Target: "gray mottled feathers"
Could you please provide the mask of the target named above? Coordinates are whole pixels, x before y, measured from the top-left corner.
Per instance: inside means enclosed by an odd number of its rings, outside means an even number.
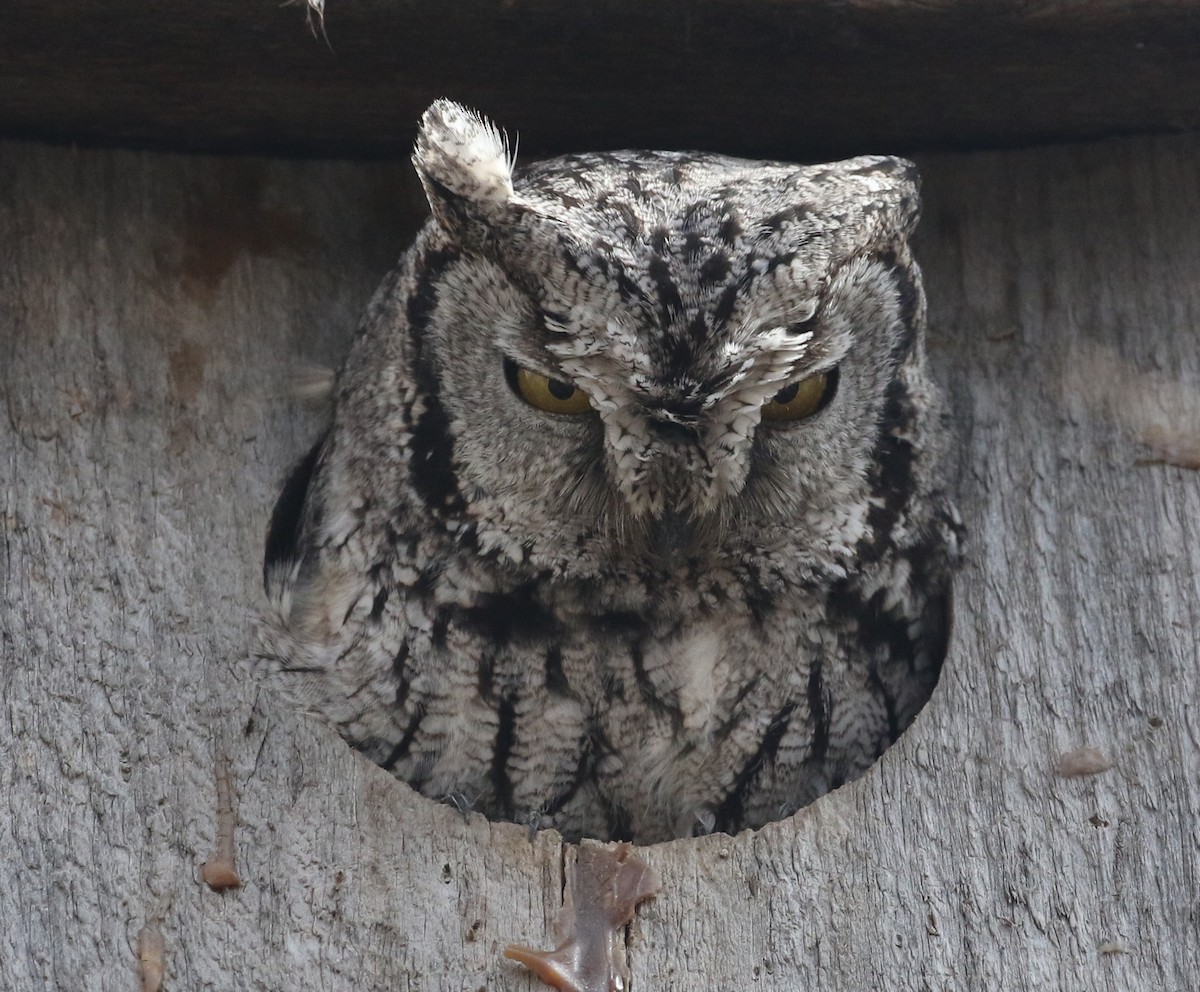
[[[944,649],[949,576],[958,560],[959,522],[944,490],[942,414],[925,364],[923,284],[907,243],[918,216],[918,178],[909,162],[880,156],[807,167],[692,153],[618,152],[566,156],[515,169],[497,129],[457,105],[441,100],[425,113],[414,158],[433,216],[369,306],[337,383],[331,427],[280,494],[267,544],[268,607],[259,626],[258,663],[273,685],[328,718],[353,745],[420,791],[497,816],[586,836],[649,840],[757,825],[785,815],[864,771],[911,721],[933,688]]]

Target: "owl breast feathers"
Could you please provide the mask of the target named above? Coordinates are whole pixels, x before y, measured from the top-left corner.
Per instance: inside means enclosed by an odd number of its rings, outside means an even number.
[[[579,836],[649,841],[716,830],[733,831],[785,816],[864,771],[910,722],[934,687],[945,646],[949,576],[958,560],[959,522],[944,489],[942,414],[926,368],[924,289],[907,241],[918,219],[918,178],[910,162],[879,156],[809,167],[704,154],[627,151],[565,156],[516,169],[496,128],[456,104],[440,100],[424,114],[414,158],[433,216],[370,303],[336,384],[331,425],[285,486],[271,522],[265,571],[270,604],[258,626],[257,662],[271,683],[332,722],[350,743],[423,794],[498,817]]]

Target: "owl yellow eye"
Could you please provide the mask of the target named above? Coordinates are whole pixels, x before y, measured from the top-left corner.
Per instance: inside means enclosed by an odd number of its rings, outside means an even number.
[[[786,422],[797,421],[813,415],[826,406],[831,399],[836,388],[837,372],[835,368],[827,372],[816,374],[786,386],[762,407],[762,420],[774,422]]]
[[[513,390],[528,404],[545,412],[568,415],[578,415],[588,412],[591,408],[590,399],[587,394],[572,384],[519,367],[510,362],[506,362],[506,373]]]

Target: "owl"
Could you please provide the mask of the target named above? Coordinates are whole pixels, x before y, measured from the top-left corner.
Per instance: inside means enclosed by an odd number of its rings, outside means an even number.
[[[933,690],[947,643],[949,582],[959,557],[961,526],[946,489],[946,423],[926,364],[924,287],[908,243],[920,210],[916,168],[897,157],[863,157],[812,167],[700,153],[622,151],[567,155],[517,168],[499,131],[480,116],[444,99],[423,114],[413,158],[432,216],[369,304],[333,390],[329,428],[283,486],[266,539],[266,607],[254,649],[259,671],[296,702],[325,716],[354,747],[426,796],[566,836],[651,841],[758,826],[789,814],[865,771],[905,728]]]

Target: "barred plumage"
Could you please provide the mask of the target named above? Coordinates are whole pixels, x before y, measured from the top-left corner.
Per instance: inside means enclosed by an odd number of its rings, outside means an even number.
[[[354,746],[426,795],[566,834],[651,841],[698,832],[741,829],[786,815],[861,772],[904,730],[933,688],[944,651],[949,577],[958,559],[959,522],[945,491],[942,414],[926,367],[924,290],[907,242],[918,215],[918,177],[909,162],[879,156],[806,167],[693,153],[613,152],[560,157],[515,170],[497,130],[455,104],[440,100],[425,113],[414,159],[434,215],[370,304],[336,385],[332,424],[280,495],[267,545],[268,608],[259,626],[258,664],[276,686],[329,718]]]

